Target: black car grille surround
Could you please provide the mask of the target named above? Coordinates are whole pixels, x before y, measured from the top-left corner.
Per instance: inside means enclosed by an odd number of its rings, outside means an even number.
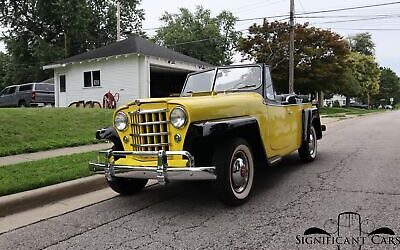
[[[140,110],[129,112],[130,116],[131,132],[132,142],[133,151],[148,151],[169,150],[168,131],[167,108],[164,109]]]

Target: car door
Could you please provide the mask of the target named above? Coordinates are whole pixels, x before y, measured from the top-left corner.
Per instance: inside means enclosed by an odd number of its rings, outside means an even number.
[[[11,107],[17,107],[18,105],[18,101],[16,97],[16,94],[17,86],[12,86],[9,88],[8,95],[6,101],[6,106]]]
[[[297,122],[299,117],[298,116],[299,112],[301,115],[301,105],[290,105],[276,99],[270,74],[269,68],[266,65],[264,73],[265,91],[264,96],[268,121],[268,136],[270,145],[272,150],[276,151],[277,154],[284,154],[290,152],[295,149],[298,142],[298,129],[299,124]]]
[[[10,87],[7,87],[1,91],[0,96],[0,107],[6,107],[7,103],[9,88]]]

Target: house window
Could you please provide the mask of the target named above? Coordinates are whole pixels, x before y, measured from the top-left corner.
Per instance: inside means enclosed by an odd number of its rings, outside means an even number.
[[[61,75],[60,74],[59,79],[60,92],[66,92],[66,77],[65,75]]]
[[[96,87],[101,85],[100,82],[100,71],[98,70],[96,71],[90,71],[84,72],[84,87]]]

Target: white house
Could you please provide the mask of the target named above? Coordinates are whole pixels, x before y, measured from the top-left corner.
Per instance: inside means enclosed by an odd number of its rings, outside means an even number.
[[[212,66],[207,63],[174,51],[164,47],[159,46],[143,38],[136,36],[59,61],[49,65],[44,66],[43,69],[54,69],[55,93],[55,107],[65,107],[74,102],[83,101],[94,101],[103,102],[103,96],[110,91],[114,96],[118,92],[119,98],[117,105],[121,105],[138,98],[159,97],[168,96],[173,93],[179,93],[182,86],[188,73],[200,70]]]
[[[325,107],[327,106],[332,107],[335,102],[338,102],[340,107],[342,107],[346,105],[346,97],[342,95],[335,94],[335,95],[331,96],[333,97],[329,99],[325,99],[324,101],[324,105]]]

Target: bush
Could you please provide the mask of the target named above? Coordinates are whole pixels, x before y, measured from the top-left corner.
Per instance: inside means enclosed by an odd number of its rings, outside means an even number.
[[[338,108],[341,107],[339,101],[337,100],[336,99],[333,103],[332,107]]]

